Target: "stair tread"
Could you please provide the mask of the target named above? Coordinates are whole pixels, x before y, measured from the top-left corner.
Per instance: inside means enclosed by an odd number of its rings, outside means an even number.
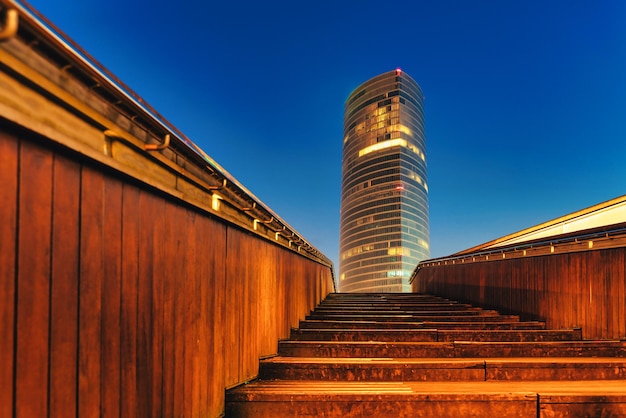
[[[231,390],[229,394],[256,393],[268,396],[284,394],[298,395],[311,394],[322,394],[327,397],[344,394],[367,394],[371,395],[392,394],[408,395],[412,394],[433,396],[440,395],[465,395],[470,396],[513,395],[540,394],[541,396],[564,395],[574,396],[585,395],[601,396],[618,395],[626,401],[626,386],[624,380],[613,380],[591,381],[587,380],[573,381],[518,381],[456,382],[402,382],[388,381],[380,382],[358,381],[343,381],[335,382],[312,380],[274,380],[270,381],[254,381],[248,384]]]
[[[351,329],[358,326],[366,328],[377,327],[388,329],[406,328],[417,329],[450,329],[454,330],[477,329],[483,329],[487,330],[492,328],[499,329],[545,329],[545,324],[541,322],[527,321],[480,321],[482,322],[436,321],[397,322],[391,321],[379,322],[371,320],[367,321],[326,320],[325,320],[310,319],[300,322],[300,329],[318,329],[325,325],[329,329]]]
[[[470,323],[493,322],[517,322],[518,319],[505,316],[487,315],[469,315],[465,316],[461,315],[449,316],[432,316],[424,315],[416,316],[408,315],[386,316],[346,316],[340,315],[327,317],[314,315],[307,315],[305,320],[338,321],[354,322],[355,323],[363,321],[368,322],[394,322],[417,323],[422,323],[427,322],[431,323],[444,322],[466,322]]]
[[[370,357],[343,358],[329,357],[300,357],[276,356],[261,360],[262,363],[289,364],[375,364],[380,365],[385,364],[400,365],[423,364],[427,365],[434,364],[488,364],[548,364],[626,364],[626,358],[606,357],[519,357],[512,358],[510,357],[450,358],[441,358],[437,357],[425,358],[402,358]]]
[[[292,330],[290,338],[294,340],[336,341],[338,340],[353,341],[357,339],[361,341],[391,341],[395,340],[402,341],[431,341],[472,340],[481,339],[485,341],[515,341],[519,340],[530,341],[534,339],[570,341],[579,340],[581,335],[580,330],[570,329],[517,329],[511,330],[496,329],[492,330],[474,329],[400,328],[358,328],[309,328]]]
[[[553,341],[467,341],[463,340],[453,341],[376,341],[311,341],[289,340],[282,340],[279,344],[304,345],[314,345],[318,346],[327,345],[347,346],[351,345],[362,346],[409,346],[413,345],[418,346],[438,346],[443,347],[447,346],[462,345],[468,346],[472,345],[477,346],[481,345],[494,346],[504,345],[519,346],[525,345],[532,346],[597,346],[626,347],[626,341],[614,340],[587,340]]]

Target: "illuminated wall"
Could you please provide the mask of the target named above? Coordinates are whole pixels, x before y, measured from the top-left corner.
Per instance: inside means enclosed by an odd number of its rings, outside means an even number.
[[[428,194],[422,91],[416,82],[405,73],[398,69],[372,78],[355,89],[345,102],[340,236],[339,289],[343,292],[410,292],[408,280],[419,261],[430,258],[429,243]]]

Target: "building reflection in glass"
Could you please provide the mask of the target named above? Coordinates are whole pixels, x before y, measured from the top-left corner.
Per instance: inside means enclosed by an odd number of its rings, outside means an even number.
[[[398,69],[372,78],[358,87],[350,94],[345,103],[340,234],[339,286],[340,292],[410,292],[408,280],[418,262],[430,257],[429,243],[428,195],[424,125],[423,94],[418,84],[407,74]]]

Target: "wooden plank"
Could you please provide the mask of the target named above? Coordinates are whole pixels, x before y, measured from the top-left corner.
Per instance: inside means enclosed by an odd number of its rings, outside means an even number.
[[[264,275],[263,279],[259,285],[259,322],[257,326],[259,330],[259,356],[264,356],[276,354],[277,350],[277,342],[280,337],[278,328],[280,327],[277,322],[278,304],[279,301],[275,299],[278,290],[276,268],[276,247],[268,244],[264,246],[264,251],[257,256],[263,263]]]
[[[209,310],[213,308],[209,296],[210,290],[209,286],[211,274],[211,268],[214,263],[215,254],[210,244],[215,238],[212,233],[206,234],[199,233],[196,235],[197,261],[197,293],[195,296],[198,300],[198,323],[196,343],[197,351],[195,358],[194,367],[196,374],[197,397],[198,402],[196,407],[197,415],[206,415],[210,407],[209,388],[209,367],[208,363],[213,360],[209,358],[209,350],[212,349],[213,338],[209,323],[212,318],[209,315]],[[198,218],[198,226],[200,230],[204,230],[203,226],[208,223],[206,218]],[[212,229],[208,224],[208,230]]]
[[[225,319],[226,267],[226,245],[214,245],[215,242],[226,243],[226,226],[212,220],[207,220],[212,243],[207,243],[208,249],[213,253],[213,263],[209,277],[209,291],[212,298],[212,303],[209,308],[209,329],[212,334],[209,338],[208,379],[209,389],[208,393],[209,401],[209,416],[220,416],[224,411],[224,381],[225,367],[224,363],[225,353],[229,348],[224,346],[225,330],[224,325]]]
[[[244,286],[246,275],[245,266],[238,264],[242,259],[240,245],[241,234],[233,228],[228,227],[226,241],[227,245],[226,256],[226,282],[225,289],[226,293],[225,302],[224,346],[229,348],[225,353],[224,359],[225,371],[225,387],[229,387],[239,383],[239,365],[237,360],[241,358],[240,347],[240,332],[242,311],[245,306],[243,298]]]
[[[616,278],[618,277],[619,271],[616,267],[618,267],[621,261],[617,256],[617,254],[613,248],[603,253],[605,256],[605,276],[602,285],[602,300],[606,302],[602,306],[605,322],[607,325],[605,331],[605,336],[614,335],[619,335],[619,330],[617,326],[617,319],[615,316],[615,307],[618,302],[616,298],[611,297],[611,293],[616,292],[617,294],[618,287]]]
[[[153,230],[152,257],[141,262],[153,265],[151,288],[150,292],[152,296],[151,313],[151,321],[150,326],[152,330],[151,353],[151,364],[149,365],[152,376],[150,384],[152,400],[152,418],[162,417],[163,362],[163,346],[164,342],[163,335],[163,281],[167,278],[162,274],[165,266],[175,254],[171,247],[172,241],[166,241],[165,230],[169,228],[168,220],[165,216],[165,202],[161,197],[153,196],[152,201],[150,215],[145,219],[150,221]]]
[[[121,314],[122,227],[122,207],[123,185],[118,179],[107,178],[104,185],[103,257],[105,261],[102,294],[102,408],[101,417],[120,417],[121,377],[121,358],[120,354],[121,344],[120,338]]]
[[[19,143],[17,137],[5,130],[6,126],[0,126],[0,133],[0,193],[0,219],[4,220],[0,224],[0,389],[0,416],[7,417],[13,416],[13,406],[14,384],[13,367],[15,360],[14,344],[15,320],[15,292],[16,270],[17,228],[18,176],[18,149]]]
[[[141,215],[139,211],[139,190],[131,185],[125,183],[123,187],[122,238],[121,304],[121,322],[120,326],[121,344],[121,418],[133,418],[139,416],[139,404],[144,401],[138,397],[137,370],[137,347],[138,287],[139,262],[138,251],[140,238],[139,233],[139,224]]]
[[[574,323],[573,319],[567,319],[562,314],[558,317],[552,314],[558,309],[567,309],[566,305],[572,305],[571,295],[565,293],[559,278],[559,271],[560,267],[555,263],[549,263],[547,260],[543,265],[544,279],[547,283],[547,286],[549,290],[547,295],[549,304],[545,312],[545,316],[544,317],[547,323],[550,323],[549,328],[557,328],[564,327],[566,323]],[[520,270],[524,270],[524,260],[520,260]],[[558,326],[556,322],[560,322]]]
[[[101,173],[84,165],[82,172],[81,219],[80,218],[81,244],[79,318],[79,357],[78,412],[80,417],[88,417],[99,418],[102,404],[101,392],[102,362],[102,299],[105,261],[103,251],[104,242],[103,238],[104,224],[103,212],[104,202],[104,179]]]
[[[15,417],[45,417],[48,413],[49,320],[51,232],[52,190],[52,178],[53,156],[51,152],[40,147],[29,141],[21,141],[20,160],[19,218],[17,264],[18,268],[17,297],[16,393],[15,398]]]
[[[176,281],[180,280],[180,270],[176,267],[179,262],[185,258],[181,247],[181,243],[177,238],[177,232],[184,231],[184,223],[180,220],[184,218],[184,209],[171,204],[165,204],[163,216],[167,221],[167,228],[163,228],[161,239],[168,244],[169,255],[166,262],[161,266],[163,285],[162,284],[163,294],[162,314],[163,328],[163,358],[161,394],[162,400],[162,417],[176,416],[174,398],[176,391],[175,373],[176,361],[175,348],[176,344],[175,321]]]
[[[617,337],[626,340],[626,253],[621,249],[613,250],[618,253],[617,258],[615,261],[615,270],[613,278],[612,294],[615,299],[615,312],[614,314],[617,319],[617,324],[615,333]]]
[[[183,271],[185,278],[183,290],[185,294],[185,305],[183,308],[183,314],[184,320],[182,329],[183,333],[182,340],[184,344],[183,351],[184,362],[181,366],[183,367],[183,388],[184,392],[183,407],[183,416],[197,416],[198,392],[196,378],[196,370],[194,370],[196,350],[197,320],[198,311],[197,300],[197,276],[196,269],[198,258],[196,243],[197,228],[196,213],[188,212],[187,215],[189,221],[187,233],[188,240],[187,255],[187,262]]]
[[[189,252],[189,237],[187,233],[178,237],[179,253],[181,256],[174,259],[174,269],[176,273],[173,284],[173,297],[174,295],[173,308],[174,312],[173,321],[173,378],[172,408],[174,412],[173,416],[185,416],[185,348],[186,313],[188,306],[187,298],[185,293],[186,285],[189,279],[186,269],[190,259]],[[194,227],[192,217],[188,216],[186,212],[177,212],[177,231],[191,231]]]
[[[277,289],[274,295],[274,299],[273,303],[275,306],[275,319],[279,338],[283,338],[287,337],[290,330],[287,318],[286,301],[286,280],[283,273],[284,269],[283,255],[284,251],[275,251],[275,260],[277,283]],[[275,348],[277,350],[277,344]]]
[[[77,221],[80,217],[80,178],[81,168],[78,163],[57,155],[54,162],[53,185],[52,251],[50,354],[50,417],[76,416],[77,393],[78,335],[78,321],[80,238],[79,225]]]
[[[137,376],[138,404],[139,416],[146,417],[152,417],[154,396],[152,392],[153,372],[153,329],[152,325],[153,303],[153,294],[152,283],[154,279],[154,231],[153,226],[155,213],[154,198],[149,192],[142,191],[139,195],[139,204],[138,211],[140,215],[140,224],[138,248],[138,263],[139,267],[138,274],[138,312],[136,357],[137,367]]]
[[[242,244],[243,249],[239,263],[245,263],[247,272],[244,289],[243,301],[245,306],[241,329],[243,333],[239,342],[241,355],[241,367],[239,373],[239,381],[247,381],[252,379],[256,376],[258,368],[258,342],[259,342],[257,321],[259,312],[258,301],[258,287],[262,266],[262,264],[256,259],[258,252],[264,243],[258,240],[247,239],[247,236],[242,236]]]

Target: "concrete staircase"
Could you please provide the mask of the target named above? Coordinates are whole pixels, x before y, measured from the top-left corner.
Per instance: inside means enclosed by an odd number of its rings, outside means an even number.
[[[226,395],[226,417],[432,417],[601,417],[626,416],[626,341],[612,340],[592,341],[583,339],[580,329],[547,330],[541,321],[520,321],[518,316],[507,315],[428,295],[412,294],[330,294],[291,334],[290,339],[279,342],[279,355],[260,360],[259,379],[228,391]]]

